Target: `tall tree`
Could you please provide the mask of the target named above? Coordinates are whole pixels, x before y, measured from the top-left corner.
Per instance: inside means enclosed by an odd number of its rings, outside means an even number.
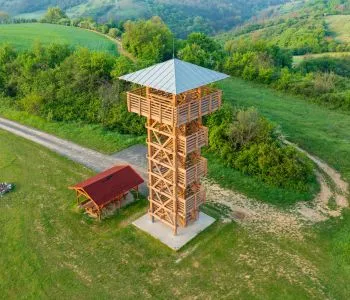
[[[158,62],[170,58],[172,54],[172,44],[173,36],[170,30],[162,20],[158,17],[154,17],[146,21],[142,20],[134,22],[129,21],[124,24],[125,32],[123,35],[123,44],[126,49],[139,59],[147,61],[151,63]]]
[[[41,21],[47,23],[57,23],[62,19],[68,18],[67,17],[67,16],[63,10],[59,7],[49,7],[46,13],[43,17]]]

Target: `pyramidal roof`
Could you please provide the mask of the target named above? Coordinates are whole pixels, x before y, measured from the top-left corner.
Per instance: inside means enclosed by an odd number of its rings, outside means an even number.
[[[210,83],[230,77],[228,75],[205,68],[174,58],[169,60],[135,72],[119,77],[121,79],[166,92],[174,94],[179,94],[195,88],[201,87]]]

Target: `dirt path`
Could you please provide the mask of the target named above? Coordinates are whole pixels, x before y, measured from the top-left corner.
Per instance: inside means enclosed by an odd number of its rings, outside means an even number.
[[[287,144],[292,145],[305,154],[318,166],[317,177],[320,183],[320,191],[313,201],[307,202],[300,202],[288,209],[284,210],[275,207],[275,206],[252,199],[250,199],[239,193],[221,188],[219,185],[208,180],[204,182],[207,192],[207,200],[213,204],[221,207],[226,214],[227,221],[234,220],[240,223],[244,226],[251,227],[254,232],[262,231],[279,235],[287,235],[301,240],[303,236],[301,229],[304,225],[323,221],[331,217],[335,217],[340,216],[343,208],[348,206],[348,183],[341,179],[341,175],[335,170],[325,163],[316,157],[309,154],[290,142],[286,141]]]
[[[112,41],[117,47],[119,53],[122,55],[127,57],[134,62],[136,62],[136,58],[130,53],[124,49],[122,43],[121,39],[116,39],[100,32],[94,30],[82,28],[88,31],[90,31],[105,37]]]

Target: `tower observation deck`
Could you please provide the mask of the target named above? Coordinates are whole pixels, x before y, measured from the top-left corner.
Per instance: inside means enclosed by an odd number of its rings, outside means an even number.
[[[148,156],[149,214],[153,220],[157,219],[170,226],[176,235],[178,226],[185,227],[198,218],[199,207],[205,200],[205,192],[200,183],[200,177],[207,175],[207,160],[201,156],[201,147],[208,145],[208,129],[202,125],[202,117],[219,109],[222,101],[222,91],[207,86],[208,84],[227,78],[227,75],[176,59],[172,59],[124,76],[119,78],[143,86],[127,93],[127,101],[128,111],[146,117]]]

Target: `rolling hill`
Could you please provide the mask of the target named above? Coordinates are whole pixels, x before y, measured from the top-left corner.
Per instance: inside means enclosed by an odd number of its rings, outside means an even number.
[[[8,13],[13,16],[24,17],[40,17],[49,6],[59,6],[67,12],[68,16],[75,18],[85,16],[93,17],[100,22],[104,22],[112,20],[117,21],[128,19],[147,18],[156,15],[160,16],[170,27],[177,36],[183,37],[193,31],[200,31],[211,34],[230,29],[234,26],[242,23],[266,8],[284,3],[291,2],[291,0],[223,0],[219,1],[203,0],[97,0],[17,0],[13,1],[5,0],[0,0],[0,9]]]
[[[346,0],[342,1],[327,1],[315,0],[313,1],[297,1],[266,10],[243,26],[234,28],[230,31],[217,36],[217,39],[223,42],[230,40],[245,39],[253,40],[264,39],[275,45],[292,50],[295,55],[300,55],[308,53],[315,53],[349,51],[350,47],[349,25],[350,17],[350,1]]]
[[[104,51],[115,55],[118,53],[117,48],[115,43],[102,35],[79,28],[75,27],[70,27],[59,25],[35,23],[29,23],[25,24],[14,24],[0,25],[0,43],[7,43],[11,44],[16,48],[22,50],[29,48],[36,42],[39,42],[43,44],[57,43],[68,44],[74,47],[85,47],[91,50]]]

